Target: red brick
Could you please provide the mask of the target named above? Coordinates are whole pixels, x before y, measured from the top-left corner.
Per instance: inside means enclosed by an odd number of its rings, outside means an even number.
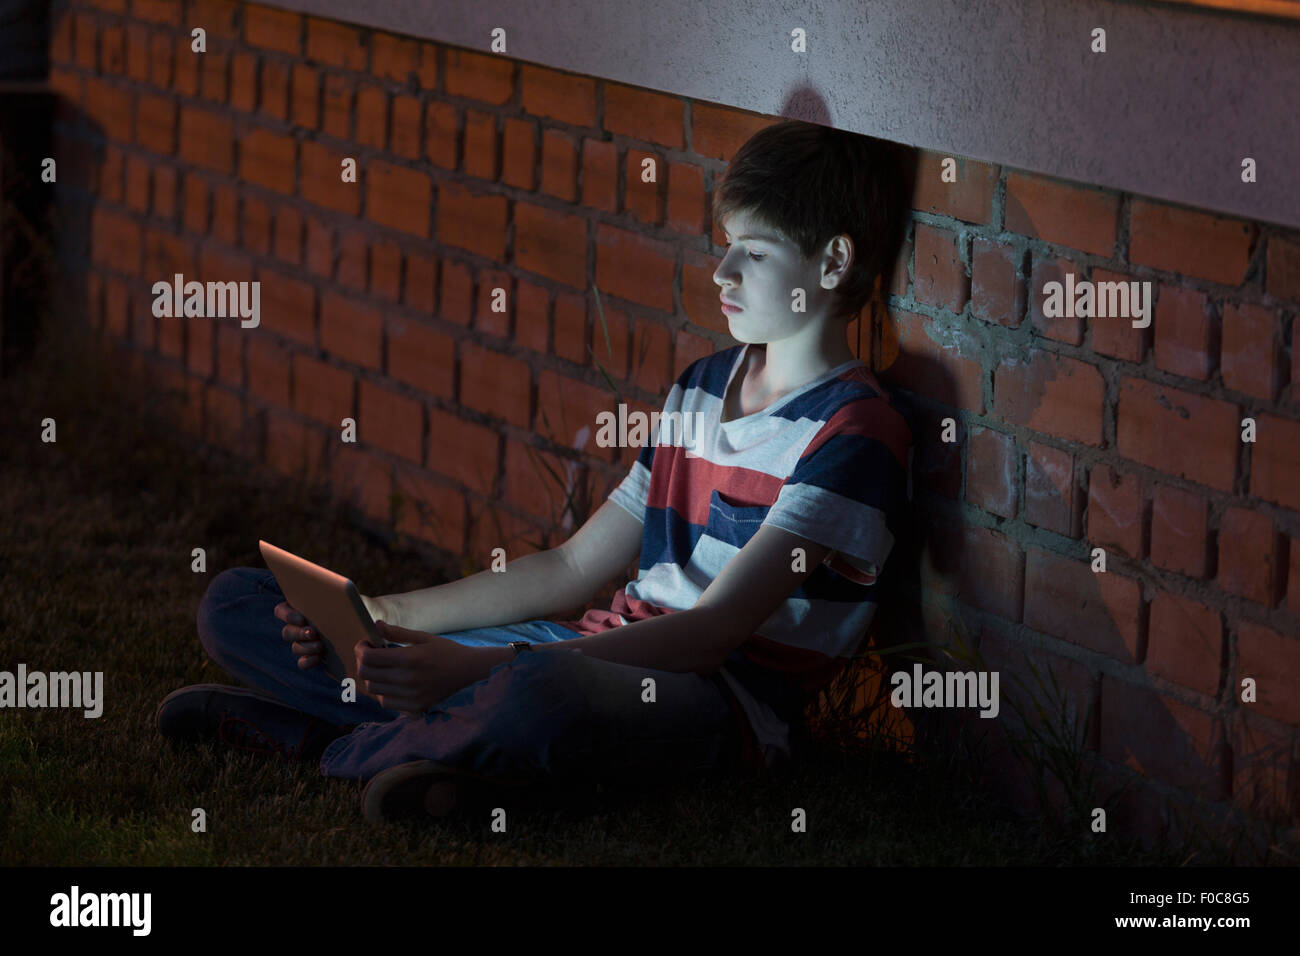
[[[305,257],[305,265],[313,274],[327,279],[333,277],[335,256],[334,239],[334,231],[328,224],[313,216],[308,216],[306,220]]]
[[[269,253],[271,245],[271,215],[269,206],[261,200],[253,197],[245,197],[242,209],[242,244],[245,249],[261,254]]]
[[[672,384],[670,355],[671,338],[669,331],[663,326],[639,317],[632,332],[632,346],[634,358],[634,365],[632,381],[634,385],[652,394],[666,394]]]
[[[1142,539],[1143,507],[1142,484],[1138,477],[1130,474],[1119,475],[1108,465],[1101,464],[1092,468],[1089,484],[1087,532],[1089,547],[1102,547],[1108,551],[1117,550],[1131,558],[1138,559],[1142,558]]]
[[[1026,558],[1024,620],[1027,625],[1045,633],[1097,651],[1124,663],[1137,663],[1141,602],[1141,584],[1112,570],[1093,572],[1090,561],[1077,561],[1030,546]]]
[[[238,16],[239,4],[233,0],[199,0],[190,11],[189,20],[193,26],[203,26],[210,37],[217,36],[229,39],[237,39],[239,35],[238,26]]]
[[[203,54],[193,52],[190,36],[181,36],[175,39],[174,54],[167,60],[174,66],[171,87],[172,92],[188,97],[197,97],[199,87],[199,71]]]
[[[441,52],[441,46],[433,43],[422,43],[420,53],[420,60],[416,78],[419,89],[426,91],[433,91],[437,89],[438,85],[439,60]]]
[[[170,156],[175,152],[176,108],[174,101],[167,97],[141,92],[136,97],[135,141],[144,148],[161,155]]]
[[[353,84],[351,78],[336,74],[326,74],[324,82],[322,130],[328,135],[343,140],[351,139],[352,118]]]
[[[289,370],[290,366],[290,354],[287,350],[262,336],[249,336],[247,344],[248,389],[252,395],[274,405],[287,408],[290,403]]]
[[[596,234],[596,283],[603,293],[622,298],[670,313],[674,311],[673,282],[676,255],[673,245],[600,222]]]
[[[1148,688],[1136,686],[1103,674],[1101,686],[1100,753],[1108,760],[1121,764],[1146,776],[1197,792],[1209,799],[1219,799],[1226,791],[1228,767],[1225,758],[1223,725],[1219,719]]]
[[[149,164],[138,156],[132,155],[127,157],[125,173],[125,203],[130,209],[141,214],[147,213],[148,209],[151,184]]]
[[[428,238],[432,184],[427,173],[372,160],[367,167],[368,218],[382,225],[422,238]]]
[[[1145,665],[1151,673],[1211,697],[1217,696],[1222,644],[1222,625],[1218,611],[1195,601],[1165,592],[1158,592],[1151,602],[1148,649]]]
[[[1096,367],[1084,362],[1040,350],[1033,350],[1027,363],[1011,358],[1003,361],[996,371],[994,379],[994,413],[1011,423],[1063,438],[1095,446],[1101,445],[1104,383]]]
[[[1254,711],[1291,725],[1300,725],[1300,694],[1295,693],[1300,684],[1300,642],[1295,635],[1286,636],[1261,624],[1243,621],[1237,625],[1237,655],[1234,690],[1240,709]],[[1254,703],[1241,701],[1242,679],[1247,677],[1255,678],[1257,699]]]
[[[373,84],[364,84],[359,87],[356,94],[356,141],[379,150],[385,150],[388,124],[387,95],[383,89]]]
[[[967,460],[967,477],[966,498],[970,503],[1006,518],[1014,518],[1017,512],[1017,484],[1018,458],[1013,437],[990,429],[976,428],[971,431]]]
[[[371,35],[374,58],[374,74],[380,78],[390,80],[399,84],[407,84],[417,70],[419,57],[419,45],[413,41],[396,37],[387,33],[377,32]]]
[[[432,481],[423,471],[399,466],[395,476],[398,498],[396,527],[399,534],[412,536],[455,554],[464,554],[465,520],[465,508],[463,494],[458,490]]]
[[[519,280],[515,294],[516,314],[515,341],[522,347],[539,354],[545,354],[547,350],[549,327],[549,292],[541,286],[525,280]]]
[[[974,336],[965,330],[935,331],[935,319],[900,310],[891,313],[892,320],[881,329],[886,341],[882,346],[881,367],[888,382],[937,402],[980,414],[984,412],[983,389],[983,371],[977,358],[981,350]]]
[[[1300,473],[1300,423],[1265,413],[1258,416],[1256,441],[1251,447],[1251,494],[1274,502],[1293,511],[1300,511],[1300,482],[1295,479]]]
[[[411,96],[395,95],[392,100],[391,135],[391,151],[395,154],[415,161],[421,157],[420,138],[420,123],[422,107],[420,101]]]
[[[673,162],[669,164],[669,179],[667,201],[668,226],[675,231],[692,236],[703,234],[706,228],[707,210],[705,199],[704,173],[700,167],[690,164]]]
[[[194,165],[226,174],[233,174],[233,127],[229,118],[216,113],[182,105],[180,120],[180,153],[183,159]]]
[[[367,264],[368,245],[366,237],[360,232],[353,230],[344,230],[339,233],[336,279],[339,284],[353,291],[366,292],[368,271]]]
[[[194,244],[169,233],[158,229],[150,228],[145,232],[144,247],[144,275],[151,283],[162,280],[172,284],[174,275],[178,273],[186,277],[186,282],[195,275],[196,258]]]
[[[125,64],[125,41],[123,29],[119,26],[107,26],[100,32],[100,51],[101,73],[109,75],[119,75],[124,72]]]
[[[434,314],[436,305],[437,273],[437,258],[412,253],[408,253],[405,258],[405,279],[404,302],[408,307],[430,316]]]
[[[635,149],[628,149],[626,155],[626,170],[625,211],[641,221],[656,225],[662,223],[665,194],[664,185],[665,165],[662,156]],[[652,171],[656,179],[652,182],[644,182],[643,178]]]
[[[959,422],[954,422],[951,441],[943,441],[944,430],[943,419],[933,414],[921,413],[919,417],[919,427],[916,433],[913,464],[915,481],[921,486],[955,501],[960,498],[961,478],[961,448],[966,439],[964,426]]]
[[[496,180],[498,176],[498,143],[497,118],[494,114],[468,109],[465,114],[464,129],[464,171],[467,175],[490,181]]]
[[[615,212],[617,208],[617,158],[618,148],[615,143],[587,138],[583,140],[582,205],[597,210]]]
[[[531,121],[511,117],[504,119],[502,182],[508,185],[531,191],[535,190],[536,144],[536,127]]]
[[[1151,560],[1156,566],[1197,578],[1204,578],[1208,569],[1207,530],[1208,526],[1208,504],[1205,499],[1191,492],[1165,485],[1157,485],[1153,499],[1152,516]]]
[[[158,317],[158,350],[161,355],[183,360],[184,352],[184,325],[185,319],[172,317]]]
[[[379,310],[329,292],[322,294],[320,333],[322,348],[346,361],[376,370],[381,370],[383,322]]]
[[[103,128],[103,132],[108,138],[120,141],[129,141],[132,136],[132,96],[130,91],[92,77],[86,79],[85,90],[85,110],[90,120]]]
[[[1210,350],[1212,325],[1208,312],[1208,300],[1204,292],[1161,284],[1153,323],[1155,334],[1155,363],[1158,368],[1178,375],[1203,381],[1208,379],[1215,364]]]
[[[602,412],[616,410],[615,397],[606,391],[557,374],[549,370],[544,370],[539,374],[538,395],[538,413],[535,427],[537,434],[565,447],[570,447],[594,457],[609,459],[614,449],[601,449],[596,445],[597,417]],[[580,444],[578,439],[584,428],[588,431],[585,441]]]
[[[1026,585],[1024,555],[1019,543],[997,531],[972,525],[966,525],[958,531],[949,530],[948,534],[955,539],[942,558],[932,557],[940,573],[945,573],[954,579],[954,595],[965,603],[1013,622],[1021,620]]]
[[[69,65],[73,60],[74,52],[73,32],[74,28],[74,15],[70,10],[66,9],[51,12],[49,56],[53,64]]]
[[[1093,314],[1089,319],[1091,334],[1090,344],[1093,351],[1137,364],[1141,363],[1146,352],[1149,328],[1135,327],[1132,322],[1141,320],[1133,317],[1139,302],[1133,297],[1132,277],[1095,267],[1090,274],[1091,281],[1098,285],[1105,283],[1121,283],[1114,295],[1097,291],[1094,297]],[[1154,321],[1154,298],[1155,290],[1153,282],[1147,319],[1150,323]],[[1104,305],[1107,315],[1099,315]]]
[[[760,130],[779,121],[771,116],[745,112],[730,107],[714,106],[697,100],[692,103],[692,147],[698,155],[730,161],[743,143]],[[639,127],[644,133],[641,138],[672,148],[680,148],[679,133],[681,118],[679,99],[663,97],[659,94],[640,94],[667,100],[662,103],[651,101],[642,106],[636,98],[620,93],[616,99],[624,111],[622,119],[627,122],[627,108],[645,108],[647,113]],[[610,87],[606,84],[606,128],[614,132],[621,131],[610,126],[611,98]]]
[[[1231,286],[1241,285],[1244,279],[1258,231],[1256,224],[1135,198],[1130,208],[1129,259],[1131,263]]]
[[[131,299],[129,290],[124,282],[114,277],[104,279],[104,293],[105,329],[109,333],[123,339],[130,339],[130,325]]]
[[[201,98],[207,101],[223,105],[227,99],[229,56],[226,52],[210,51],[203,54],[200,63]]]
[[[713,341],[683,329],[678,331],[674,339],[675,353],[675,371],[678,375],[683,374],[692,363],[713,353],[717,350]]]
[[[548,117],[563,123],[576,126],[593,126],[596,121],[596,80],[590,77],[567,73],[529,64],[521,64],[520,83],[520,103],[525,111],[536,116]]]
[[[439,302],[438,315],[445,320],[468,327],[472,313],[473,283],[469,268],[461,263],[445,259],[441,261],[441,274],[438,289]]]
[[[287,121],[289,114],[290,82],[291,71],[288,64],[274,60],[264,59],[261,64],[260,79],[260,108],[262,113],[281,121]]]
[[[1085,274],[1085,268],[1064,258],[1041,257],[1034,255],[1031,277],[1032,293],[1030,297],[1030,311],[1031,323],[1038,333],[1052,339],[1079,346],[1083,339],[1083,319],[1077,315],[1071,316],[1065,315],[1049,318],[1043,315],[1042,307],[1046,296],[1043,290],[1049,282],[1057,282],[1064,286],[1067,274],[1074,274],[1077,279]]]
[[[604,303],[592,313],[591,328],[592,362],[606,374],[617,380],[626,379],[631,359],[631,352],[628,345],[630,332],[630,315],[622,309],[610,307],[608,303]],[[557,342],[559,333],[557,317]]]
[[[360,386],[360,416],[358,422],[358,437],[361,442],[374,445],[420,465],[424,441],[422,432],[423,424],[421,403],[379,384],[362,379]]]
[[[205,441],[233,451],[246,445],[246,423],[243,396],[239,393],[217,385],[209,385],[204,394],[204,403],[206,408],[205,427]]]
[[[574,464],[533,446],[507,439],[505,455],[505,481],[504,498],[513,506],[549,523],[557,523],[565,510],[565,489],[561,488],[556,479],[567,480],[569,469],[576,468]]]
[[[530,387],[531,373],[527,365],[518,359],[465,342],[462,346],[460,370],[461,374],[461,405],[502,419],[521,428],[529,428]]]
[[[131,16],[136,19],[178,26],[182,23],[180,5],[171,0],[132,0]]]
[[[540,192],[571,202],[576,199],[577,152],[573,141],[562,131],[551,129],[544,129],[543,134]]]
[[[239,206],[239,193],[233,186],[219,185],[214,188],[212,195],[212,234],[227,244],[234,245],[238,242]]]
[[[1079,537],[1082,505],[1082,493],[1074,479],[1074,457],[1068,452],[1031,441],[1028,445],[1025,484],[1025,518],[1028,523],[1070,537]]]
[[[961,312],[970,296],[971,284],[962,261],[956,233],[917,223],[915,230],[915,254],[913,288],[916,301],[955,312]]]
[[[307,427],[295,417],[271,408],[267,414],[267,436],[266,463],[279,474],[308,483],[319,477],[326,461],[323,435],[317,429]]]
[[[1165,386],[1132,378],[1124,378],[1121,383],[1117,422],[1117,445],[1121,455],[1171,475],[1182,477],[1225,491],[1232,490],[1240,444],[1238,429],[1238,409],[1234,405]]]
[[[1270,296],[1300,303],[1300,243],[1284,235],[1276,234],[1268,239],[1266,267],[1266,290]]]
[[[163,89],[172,87],[176,47],[169,35],[158,31],[146,32],[142,34],[147,37],[148,54],[137,48],[145,58],[148,71],[148,80],[152,86]],[[184,50],[192,71],[194,67],[193,56],[188,52],[189,48],[186,43]],[[143,80],[129,63],[127,72],[134,79]],[[128,27],[128,44],[132,39],[132,32]],[[129,51],[129,56],[135,57]]]
[[[586,287],[587,220],[580,217],[522,201],[515,203],[515,263],[522,268],[548,277],[580,289]]]
[[[302,18],[298,13],[256,5],[245,5],[243,9],[244,15],[244,41],[251,46],[274,50],[296,56],[302,52],[301,40]]]
[[[435,101],[426,104],[425,127],[425,154],[430,162],[442,168],[454,170],[457,166],[457,132],[458,122],[456,106],[449,104]]]
[[[248,182],[289,195],[293,195],[296,158],[296,144],[294,139],[260,128],[247,131],[241,138],[240,151],[240,177]]]
[[[91,72],[95,72],[97,68],[97,36],[95,19],[89,14],[74,14],[74,55],[76,65]]]
[[[1108,257],[1113,254],[1117,237],[1119,198],[1115,193],[1050,180],[1037,175],[1012,171],[1007,174],[1004,230],[1031,238],[1039,238],[1051,243]]]
[[[97,265],[105,265],[117,272],[132,276],[139,276],[141,255],[141,228],[134,220],[107,210],[97,205],[92,212],[92,232],[91,239],[92,261]]]
[[[293,125],[315,130],[320,122],[319,94],[320,82],[318,70],[299,63],[293,65],[291,76],[291,115]]]
[[[1025,255],[1013,246],[979,238],[972,242],[971,292],[972,311],[977,317],[1013,328],[1018,327],[1023,319],[1026,300],[1026,284],[1019,271]]]
[[[190,323],[187,327],[187,346],[186,365],[189,370],[206,379],[211,377],[215,370],[215,362],[213,353],[214,329],[213,324],[206,321]]]
[[[579,295],[560,293],[556,299],[554,322],[554,349],[557,356],[579,365],[586,365],[588,333],[585,300]],[[597,330],[597,337],[603,336],[603,333]],[[602,344],[604,338],[597,338]]]
[[[275,215],[273,249],[276,258],[298,266],[302,260],[302,234],[303,228],[302,217],[296,208],[282,205],[277,208]]]
[[[294,410],[326,425],[335,430],[330,438],[337,441],[343,417],[353,417],[353,399],[354,377],[351,372],[301,354],[295,353],[292,358],[294,393]]]
[[[401,250],[395,243],[380,241],[370,245],[371,292],[376,296],[394,302],[399,301],[401,290]]]
[[[428,467],[457,481],[482,494],[491,495],[495,487],[499,463],[499,436],[495,431],[435,408],[429,408]]]
[[[253,54],[242,51],[234,53],[231,62],[230,95],[230,106],[244,112],[253,112],[257,106],[257,59]]]
[[[507,57],[483,54],[457,48],[448,48],[445,52],[444,72],[446,92],[452,96],[468,98],[495,105],[504,105],[513,97],[515,81],[515,61]]]
[[[217,363],[216,376],[217,380],[232,386],[242,391],[244,387],[244,353],[247,337],[236,324],[214,322],[214,334],[217,344]]]
[[[170,224],[174,222],[177,210],[177,172],[172,166],[154,166],[153,176],[152,207],[154,218]]]
[[[184,219],[185,229],[190,233],[205,234],[208,228],[209,192],[206,183],[193,173],[187,173],[184,182]]]
[[[1230,507],[1224,512],[1218,536],[1219,554],[1217,582],[1224,590],[1256,602],[1271,606],[1281,597],[1286,556],[1282,552],[1284,543],[1269,517],[1245,508]]]
[[[507,202],[504,196],[472,193],[460,184],[440,180],[438,187],[436,239],[442,243],[464,249],[489,260],[499,262],[505,259]]]
[[[311,348],[316,347],[315,316],[315,291],[311,284],[286,274],[264,269],[258,269],[258,278],[261,283],[261,319],[260,328],[290,337]]]
[[[388,347],[388,375],[435,397],[452,398],[455,351],[455,341],[445,334],[420,323],[390,316],[387,321]]]
[[[308,16],[307,25],[306,54],[308,59],[354,72],[363,72],[367,69],[368,50],[362,39],[360,31],[356,27]]]
[[[360,182],[342,182],[342,162],[346,155],[305,140],[301,145],[301,160],[302,168],[299,186],[300,195],[309,202],[340,212],[355,216],[360,208]]]
[[[475,331],[500,339],[509,338],[514,298],[511,275],[501,270],[486,269],[479,272],[477,280],[477,311],[474,324]],[[494,311],[494,305],[500,301],[499,311]],[[499,300],[496,292],[501,289]]]
[[[922,149],[919,153],[912,202],[913,208],[920,211],[949,217],[971,223],[986,224],[991,221],[993,195],[1000,175],[1000,167],[962,157]],[[943,162],[950,158],[955,161],[956,182],[943,182]]]
[[[104,161],[93,190],[98,193],[100,199],[111,202],[122,202],[125,156],[121,150],[109,144],[104,151]]]
[[[1275,329],[1280,323],[1275,320],[1273,310],[1262,306],[1225,304],[1223,310],[1221,354],[1221,372],[1225,387],[1270,401],[1276,393],[1280,383],[1280,365]]]

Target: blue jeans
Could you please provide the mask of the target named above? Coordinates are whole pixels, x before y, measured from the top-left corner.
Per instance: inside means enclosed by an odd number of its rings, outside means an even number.
[[[334,724],[358,726],[326,747],[319,765],[326,776],[365,780],[392,766],[424,758],[487,777],[523,784],[566,778],[662,779],[735,766],[740,746],[739,729],[716,678],[617,664],[576,652],[527,653],[493,668],[485,678],[454,693],[419,716],[398,714],[359,692],[355,702],[343,702],[340,685],[319,666],[302,671],[273,611],[285,598],[271,571],[243,566],[224,571],[212,580],[198,608],[197,623],[202,645],[212,659],[238,681],[271,694],[289,706]],[[537,620],[512,625],[461,630],[440,635],[468,646],[502,646],[515,639],[544,644],[580,636],[554,622]],[[656,702],[642,702],[642,680],[655,678]]]

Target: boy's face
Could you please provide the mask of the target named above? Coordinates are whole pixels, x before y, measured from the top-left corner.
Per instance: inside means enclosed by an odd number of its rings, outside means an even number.
[[[824,277],[833,286],[836,281],[823,276],[819,258],[805,259],[793,241],[776,235],[775,231],[759,223],[742,210],[735,213],[721,224],[730,246],[714,274],[714,280],[721,287],[720,300],[740,306],[740,310],[723,309],[730,332],[738,341],[757,344],[780,340],[805,328],[810,319],[829,306],[831,293],[823,285]],[[792,310],[792,290],[802,288],[805,292],[804,313]]]

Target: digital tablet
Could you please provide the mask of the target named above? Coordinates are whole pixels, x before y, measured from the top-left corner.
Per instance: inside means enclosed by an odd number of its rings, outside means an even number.
[[[400,646],[381,637],[352,580],[259,539],[260,551],[290,605],[304,616],[323,642],[322,667],[335,679],[341,681],[345,677],[357,679],[354,646],[362,640],[377,646]]]

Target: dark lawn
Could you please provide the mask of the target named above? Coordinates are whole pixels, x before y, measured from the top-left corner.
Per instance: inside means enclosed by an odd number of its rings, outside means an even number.
[[[314,766],[288,765],[201,747],[175,750],[155,733],[154,708],[166,693],[189,682],[230,682],[204,655],[195,633],[195,610],[211,576],[233,565],[261,566],[257,538],[283,542],[378,593],[423,587],[445,579],[426,556],[395,552],[310,495],[246,466],[194,449],[168,428],[146,423],[145,409],[119,373],[68,352],[54,358],[54,373],[31,365],[0,385],[4,443],[0,461],[0,670],[104,670],[105,713],[97,720],[69,710],[0,710],[0,864],[968,864],[1177,863],[1188,859],[1188,847],[1173,855],[1132,850],[1116,837],[1050,833],[1001,811],[937,759],[919,767],[882,752],[847,755],[820,747],[801,765],[763,782],[737,777],[642,791],[607,787],[584,798],[558,793],[530,804],[509,803],[509,833],[491,833],[486,816],[375,829],[365,826],[359,811],[360,784],[324,779]],[[39,421],[48,415],[57,419],[57,444],[42,444]],[[190,572],[190,550],[207,548],[207,574]],[[808,832],[791,833],[791,809],[807,810]],[[207,811],[208,833],[191,833],[191,809]]]

